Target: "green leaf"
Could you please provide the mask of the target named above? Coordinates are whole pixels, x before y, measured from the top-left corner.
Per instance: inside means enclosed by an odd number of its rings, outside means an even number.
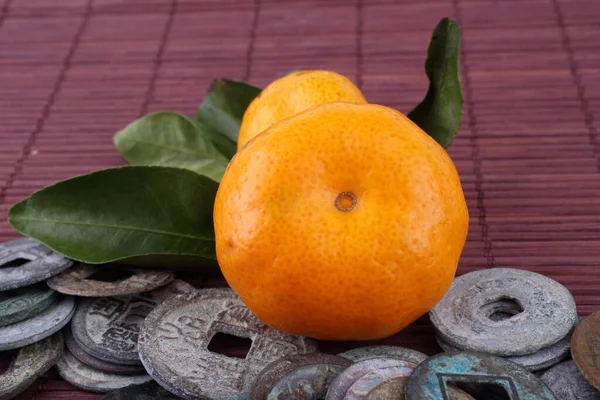
[[[148,255],[193,256],[210,260],[216,259],[212,211],[218,184],[206,177],[185,169],[153,166],[127,166],[102,170],[61,181],[42,189],[12,207],[9,212],[9,222],[18,232],[38,240],[59,253],[76,260],[91,263],[105,263],[136,257],[148,259]]]
[[[237,140],[242,119],[245,111],[254,98],[261,92],[261,89],[243,82],[223,79],[213,81],[208,94],[197,110],[196,118],[203,130],[213,142],[217,149],[230,158],[236,153]]]
[[[462,106],[463,102],[459,72],[460,28],[455,20],[448,18],[443,18],[433,32],[428,50],[428,55],[425,65],[425,70],[430,82],[428,91],[423,101],[413,110],[407,116],[439,143],[442,147],[447,148],[451,145],[460,127],[462,118]]]
[[[219,152],[207,136],[203,134],[197,123],[192,119],[186,116],[171,112],[159,112],[149,114],[131,123],[123,129],[115,134],[113,143],[126,160],[135,165],[154,165],[178,167],[188,169],[207,176],[218,182],[222,177],[229,160]]]

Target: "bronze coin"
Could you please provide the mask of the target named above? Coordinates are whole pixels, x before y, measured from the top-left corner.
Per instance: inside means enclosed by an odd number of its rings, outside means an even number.
[[[323,398],[333,378],[353,362],[343,357],[327,354],[313,353],[311,354],[294,354],[283,357],[271,363],[264,368],[253,385],[250,400],[281,399],[304,399]]]
[[[588,382],[598,390],[600,390],[600,311],[596,311],[579,323],[574,332],[571,339],[571,351],[572,357],[577,367]]]
[[[70,326],[67,326],[64,330],[65,343],[68,349],[75,358],[82,363],[90,367],[106,373],[112,373],[122,375],[136,375],[144,373],[146,369],[141,365],[130,365],[122,364],[124,365],[109,362],[95,357],[85,351],[76,341],[73,336]]]
[[[157,271],[145,269],[138,269],[108,265],[99,266],[82,263],[53,277],[47,281],[48,286],[61,293],[85,297],[106,297],[132,295],[153,290],[166,285],[174,280],[175,273],[167,271]],[[107,281],[101,279],[97,274],[106,274]]]

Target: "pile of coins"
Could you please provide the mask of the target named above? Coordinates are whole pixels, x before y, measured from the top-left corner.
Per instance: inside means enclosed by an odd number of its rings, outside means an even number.
[[[437,340],[443,352],[430,356],[401,346],[363,346],[335,355],[318,352],[318,343],[309,338],[282,333],[261,323],[230,288],[196,289],[169,272],[74,263],[33,240],[23,239],[0,245],[0,351],[18,349],[6,374],[0,376],[0,399],[14,398],[55,364],[61,377],[80,389],[105,394],[101,399],[192,399],[271,400],[294,399],[357,400],[518,399],[600,400],[600,311],[580,321],[571,293],[556,281],[529,271],[498,268],[474,272],[457,277],[443,299],[429,312]],[[243,338],[250,343],[247,354],[225,354],[211,347],[219,334]]]

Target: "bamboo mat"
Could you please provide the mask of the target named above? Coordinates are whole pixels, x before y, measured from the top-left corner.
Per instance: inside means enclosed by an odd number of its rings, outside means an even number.
[[[493,267],[516,267],[544,273],[573,290],[581,316],[600,308],[600,139],[597,132],[600,115],[600,4],[595,0],[389,0],[292,0],[0,0],[0,242],[18,237],[6,223],[7,208],[35,190],[62,178],[124,163],[112,144],[112,134],[148,111],[170,110],[193,114],[213,78],[228,77],[262,85],[296,68],[327,68],[345,74],[362,88],[368,100],[408,111],[423,97],[427,83],[422,67],[430,34],[441,16],[457,18],[463,29],[461,73],[466,104],[463,125],[450,152],[460,172],[471,215],[470,231],[458,273]],[[417,348],[430,354],[439,352],[426,317],[394,337],[382,342]],[[72,397],[74,389],[52,372],[35,383],[20,399],[58,399]],[[334,352],[366,343],[323,343],[323,351]],[[197,281],[198,286],[221,285],[221,280]],[[99,395],[79,393],[77,399],[96,399]]]

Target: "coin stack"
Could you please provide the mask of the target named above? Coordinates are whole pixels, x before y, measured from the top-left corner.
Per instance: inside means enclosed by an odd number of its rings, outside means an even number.
[[[76,295],[81,299],[70,324],[64,331],[66,349],[65,354],[57,363],[58,372],[66,381],[83,390],[102,393],[130,386],[151,382],[152,378],[146,372],[140,360],[137,345],[140,326],[150,311],[158,304],[175,295],[195,290],[192,286],[182,281],[176,280],[173,272],[143,270],[107,265],[97,266],[85,264],[80,264],[46,281],[48,286],[61,293]]]
[[[0,376],[0,399],[10,399],[22,392],[38,378],[54,366],[63,353],[64,344],[61,330],[71,319],[75,310],[75,299],[71,296],[62,295],[47,287],[43,280],[69,269],[74,262],[63,257],[38,242],[26,238],[14,241],[0,244],[0,351],[16,350],[7,372]]]

